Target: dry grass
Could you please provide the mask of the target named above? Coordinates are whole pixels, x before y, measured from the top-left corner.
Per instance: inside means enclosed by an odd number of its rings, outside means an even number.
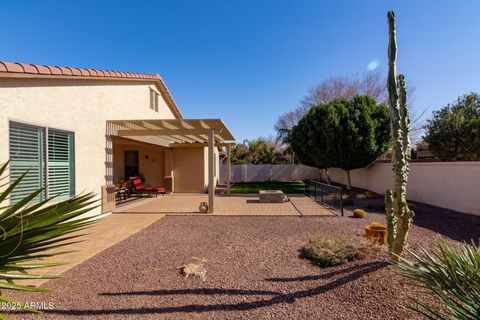
[[[357,236],[336,236],[332,237],[320,236],[314,236],[308,240],[306,244],[300,249],[301,257],[310,260],[313,264],[323,268],[347,263],[351,261],[363,259],[379,251],[379,247],[369,240],[365,238]]]

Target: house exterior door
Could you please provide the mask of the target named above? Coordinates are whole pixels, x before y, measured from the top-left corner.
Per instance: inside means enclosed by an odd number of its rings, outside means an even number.
[[[131,177],[139,177],[139,154],[138,150],[125,150],[124,156],[125,162],[125,178],[127,181]]]

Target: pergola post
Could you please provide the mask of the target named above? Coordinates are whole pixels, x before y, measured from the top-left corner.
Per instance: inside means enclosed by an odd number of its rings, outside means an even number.
[[[231,144],[228,144],[227,147],[227,194],[230,194],[231,188]]]
[[[208,212],[213,214],[214,210],[215,187],[214,178],[214,160],[215,162],[214,153],[214,143],[215,145],[214,136],[215,133],[213,129],[208,131],[208,179],[209,177],[208,184]]]

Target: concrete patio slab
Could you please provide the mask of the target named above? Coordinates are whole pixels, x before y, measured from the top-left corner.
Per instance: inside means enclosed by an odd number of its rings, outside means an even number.
[[[216,196],[215,201],[215,213],[208,215],[221,216],[299,216],[306,215],[335,216],[335,213],[311,200],[309,197],[301,195],[289,195],[290,201],[283,203],[259,203],[258,194],[235,194],[233,195],[224,195]],[[119,206],[113,213],[159,213],[167,215],[207,215],[204,213],[200,213],[198,208],[200,203],[206,201],[208,196],[204,194],[172,194],[157,198],[152,198],[136,201],[137,203],[131,203],[126,206]]]

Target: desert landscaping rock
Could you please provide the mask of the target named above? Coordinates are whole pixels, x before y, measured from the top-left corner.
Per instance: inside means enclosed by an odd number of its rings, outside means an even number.
[[[404,284],[388,264],[386,249],[370,258],[336,267],[321,269],[298,257],[298,250],[308,237],[315,234],[335,234],[362,235],[366,224],[376,221],[385,223],[384,214],[370,213],[365,220],[345,217],[247,217],[168,216],[121,242],[107,249],[65,273],[66,278],[47,282],[46,286],[57,291],[50,293],[5,293],[9,296],[26,301],[45,301],[54,303],[55,308],[40,315],[10,313],[11,319],[350,319],[418,319],[403,307],[408,295],[417,295],[418,291]],[[438,231],[450,238],[460,241],[479,237],[480,217],[469,216],[419,204],[417,208],[416,223],[411,230],[411,250],[420,246],[431,247]],[[196,277],[184,278],[177,269],[192,257],[201,257],[207,260],[208,275],[205,282]]]

